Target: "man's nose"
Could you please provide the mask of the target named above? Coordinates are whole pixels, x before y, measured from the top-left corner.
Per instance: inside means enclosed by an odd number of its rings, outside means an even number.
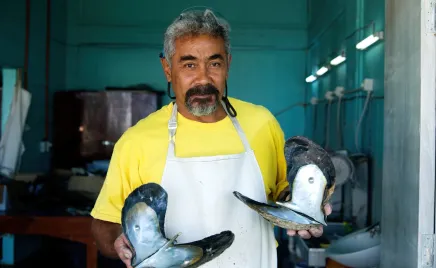
[[[199,69],[198,67],[197,80],[197,82],[204,85],[210,83],[211,81],[211,79],[209,71],[207,67],[207,66],[202,65]]]

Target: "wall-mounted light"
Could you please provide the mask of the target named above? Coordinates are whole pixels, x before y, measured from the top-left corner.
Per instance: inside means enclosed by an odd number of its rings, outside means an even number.
[[[316,77],[317,76],[311,75],[307,77],[306,80],[307,83],[310,83],[316,80],[318,78]]]
[[[363,40],[359,42],[356,46],[356,48],[360,50],[364,50],[366,49],[373,44],[378,41],[382,39],[383,39],[383,32],[377,32],[369,36]]]
[[[319,76],[321,76],[327,72],[329,70],[327,66],[322,66],[321,68],[317,70],[316,74]]]
[[[334,66],[336,66],[340,64],[346,60],[345,52],[343,51],[342,50],[341,54],[336,57],[330,61],[330,64]]]

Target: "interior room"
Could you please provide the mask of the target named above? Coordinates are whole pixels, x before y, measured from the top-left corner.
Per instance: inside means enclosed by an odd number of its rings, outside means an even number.
[[[324,225],[309,216],[311,222],[322,225],[323,235],[304,238],[274,224],[274,236],[277,268],[436,267],[434,260],[435,226],[435,142],[436,2],[431,0],[335,0],[217,1],[207,0],[174,1],[24,0],[0,0],[0,87],[1,91],[0,190],[0,267],[62,267],[67,268],[127,267],[119,258],[111,258],[101,253],[92,228],[92,210],[107,178],[112,158],[121,138],[129,129],[171,103],[173,94],[162,66],[164,59],[164,34],[171,23],[187,9],[210,10],[230,24],[231,61],[226,82],[227,96],[266,108],[279,124],[285,140],[300,136],[310,139],[327,152],[335,173],[334,191],[329,200],[331,210]],[[249,267],[236,263],[233,267]]]

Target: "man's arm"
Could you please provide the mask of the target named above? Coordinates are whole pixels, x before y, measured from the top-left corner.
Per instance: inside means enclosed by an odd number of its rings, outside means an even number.
[[[284,191],[281,191],[277,199],[277,201],[282,201],[280,202],[287,201],[290,199],[290,189],[289,185],[284,189],[282,190]]]
[[[285,144],[285,140],[284,133],[279,123],[274,116],[270,114],[271,117],[269,123],[272,139],[275,148],[276,160],[277,164],[276,171],[276,175],[275,182],[276,188],[273,192],[273,197],[272,195],[274,201],[284,201],[288,197],[289,193],[289,184],[287,180],[287,165],[284,152]]]
[[[121,258],[120,254],[128,244],[124,236],[120,236],[122,232],[121,224],[121,213],[124,203],[125,198],[130,194],[138,179],[139,175],[139,160],[138,146],[124,134],[119,141],[115,145],[106,177],[101,190],[91,213],[93,220],[91,228],[92,233],[96,242],[97,247],[102,254],[110,258]]]
[[[119,258],[118,254],[115,249],[114,244],[115,241],[122,232],[121,229],[121,225],[116,223],[109,222],[96,219],[93,219],[91,229],[93,235],[96,242],[97,248],[100,250],[101,254],[109,258],[115,259]]]

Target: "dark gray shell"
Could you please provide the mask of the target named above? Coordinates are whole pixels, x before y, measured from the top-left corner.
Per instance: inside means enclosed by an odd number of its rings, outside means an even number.
[[[167,193],[160,185],[153,183],[149,183],[141,186],[132,191],[126,199],[124,205],[122,209],[122,226],[123,230],[127,230],[126,221],[127,214],[138,202],[143,202],[145,203],[156,212],[159,222],[159,227],[162,234],[164,234],[164,226],[167,207],[167,203],[168,197]]]
[[[286,141],[284,150],[287,167],[287,177],[290,187],[290,198],[292,199],[294,180],[298,172],[302,167],[313,164],[319,167],[327,181],[323,196],[323,206],[327,203],[334,190],[336,176],[334,166],[328,153],[319,145],[307,138],[299,136],[294,136]],[[284,207],[275,203],[265,204],[252,199],[239,192],[235,191],[234,194],[239,200],[254,210],[265,219],[273,224],[282,228],[296,230],[306,230],[324,224],[303,212]],[[323,207],[319,207],[320,211],[323,211]]]
[[[294,179],[300,168],[306,165],[313,164],[319,167],[323,173],[327,181],[326,189],[324,197],[325,201],[327,201],[334,189],[336,173],[334,165],[328,152],[319,145],[306,137],[299,136],[295,136],[290,138],[286,141],[284,150],[287,167],[287,177],[290,187],[292,187]],[[289,193],[293,193],[291,188]]]
[[[287,208],[282,207],[272,203],[270,204],[261,203],[254,200],[236,191],[235,190],[234,194],[237,198],[259,214],[266,220],[277,226],[285,229],[294,230],[307,230],[311,228],[317,227],[322,224],[314,219],[312,219],[306,215],[301,214]]]
[[[229,247],[230,247],[234,240],[234,234],[230,231],[225,231],[205,238],[201,240],[183,244],[175,244],[177,236],[169,239],[165,235],[165,230],[164,225],[167,206],[168,196],[167,192],[159,185],[154,183],[148,183],[137,188],[126,198],[122,213],[121,224],[126,237],[134,251],[131,265],[136,268],[149,267],[163,268],[170,267],[197,267],[217,257]]]

